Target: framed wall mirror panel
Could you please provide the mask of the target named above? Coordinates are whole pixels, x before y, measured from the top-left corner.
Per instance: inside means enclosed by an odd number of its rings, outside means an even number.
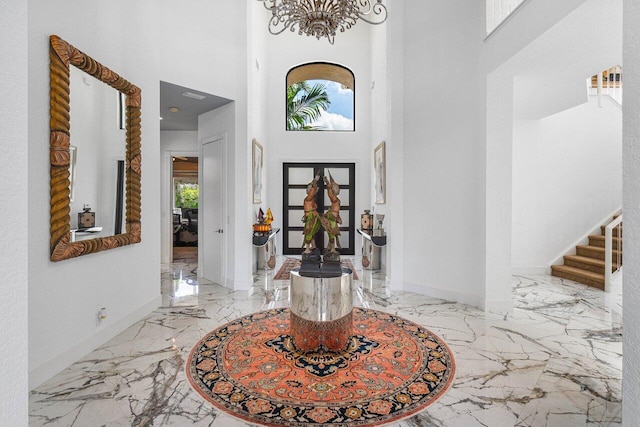
[[[50,38],[50,206],[50,260],[58,261],[141,242],[141,90],[136,86],[59,37],[52,34]],[[108,115],[98,105],[106,103],[100,99],[96,105],[80,103],[80,99],[93,97],[83,92],[83,84],[78,83],[76,69],[81,71],[79,81],[91,86],[96,83],[96,91],[102,91],[100,81],[115,90],[114,128],[120,129],[118,122],[120,112],[117,108],[119,98],[124,98],[125,112],[124,136],[119,136],[117,131],[106,130],[102,123]],[[82,212],[82,201],[89,201],[108,206],[109,216],[98,209],[98,215],[105,224],[105,233],[100,232],[100,237],[92,238],[91,232],[104,227],[90,227],[90,232],[79,222],[72,221],[72,216]],[[121,231],[122,215],[124,209],[125,232]],[[88,182],[93,182],[95,187],[82,188]],[[93,171],[96,176],[87,176],[85,170]],[[88,116],[99,122],[86,123]],[[79,230],[88,236],[77,237]],[[71,181],[70,170],[77,176]],[[72,190],[75,197],[72,204]]]

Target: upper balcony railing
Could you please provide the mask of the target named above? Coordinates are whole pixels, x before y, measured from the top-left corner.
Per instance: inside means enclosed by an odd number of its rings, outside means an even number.
[[[603,96],[608,96],[615,101],[621,106],[623,97],[623,87],[622,68],[619,66],[615,66],[600,73],[593,76],[587,80],[587,84],[589,95],[597,95],[599,100],[599,105],[601,106]]]
[[[514,12],[524,3],[529,0],[486,0],[486,27],[487,35],[489,35],[493,32]]]

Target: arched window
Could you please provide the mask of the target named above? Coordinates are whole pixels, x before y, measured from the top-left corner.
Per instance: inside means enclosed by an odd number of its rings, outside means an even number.
[[[321,62],[315,62],[301,65],[293,68],[287,73],[286,82],[286,130],[291,131],[355,131],[355,91],[355,80],[353,72],[347,68],[339,65]]]

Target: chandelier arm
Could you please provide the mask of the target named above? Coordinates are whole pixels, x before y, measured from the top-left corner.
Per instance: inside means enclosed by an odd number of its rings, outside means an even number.
[[[361,20],[370,24],[374,25],[378,25],[383,23],[387,20],[388,12],[386,6],[380,2],[378,2],[370,8],[370,9],[366,14],[359,13],[358,15]],[[372,11],[375,16],[382,16],[382,20],[377,20],[375,21],[365,18],[365,15],[368,16]],[[367,0],[366,3],[370,2]]]
[[[284,16],[278,16],[274,10],[273,15],[269,20],[268,28],[270,33],[274,35],[278,35],[285,31],[289,25],[289,23]],[[278,29],[279,25],[283,25],[283,29]]]
[[[372,5],[370,0],[358,0],[358,9],[360,10],[363,8],[367,8],[363,11],[359,13],[363,14],[367,14],[370,13],[372,9]]]
[[[268,28],[270,33],[270,34],[274,35],[278,35],[283,33],[287,28],[285,27],[279,30],[274,30],[275,27],[271,25],[270,24]]]

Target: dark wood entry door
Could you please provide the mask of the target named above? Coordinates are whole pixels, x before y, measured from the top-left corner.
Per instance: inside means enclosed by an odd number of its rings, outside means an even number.
[[[303,232],[304,224],[302,220],[304,214],[303,205],[307,186],[313,179],[316,173],[328,176],[329,172],[340,186],[340,193],[341,209],[340,214],[342,221],[340,240],[342,248],[337,250],[343,255],[355,255],[355,163],[283,163],[283,255],[300,255],[303,249]],[[323,213],[331,206],[326,193],[324,182],[320,182],[320,187],[316,197],[319,215]],[[318,248],[326,248],[327,240],[326,232],[321,228],[314,238]]]

